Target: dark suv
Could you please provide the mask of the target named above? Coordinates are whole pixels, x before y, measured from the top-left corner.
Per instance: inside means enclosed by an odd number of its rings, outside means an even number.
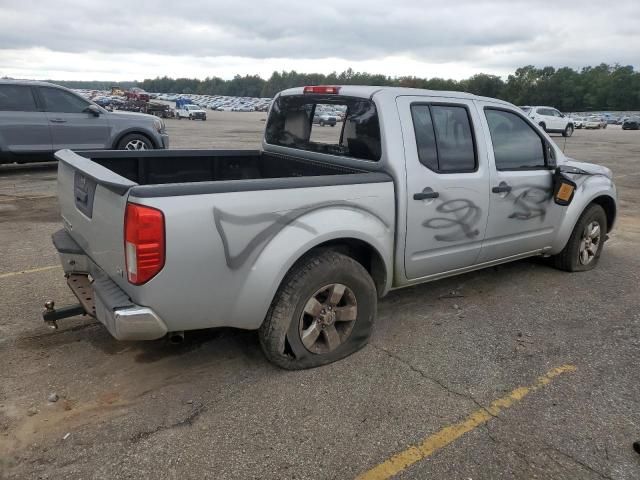
[[[168,148],[169,140],[163,121],[151,115],[126,112],[110,112],[70,90],[50,83],[25,81],[0,80],[0,163],[5,163],[53,160],[53,152],[66,148],[81,150],[112,149],[124,149],[135,150]]]

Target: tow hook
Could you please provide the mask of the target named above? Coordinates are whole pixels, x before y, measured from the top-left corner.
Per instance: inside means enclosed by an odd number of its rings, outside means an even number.
[[[44,304],[45,310],[42,314],[43,321],[52,329],[58,329],[57,321],[66,318],[86,314],[84,307],[80,304],[63,307],[56,310],[54,301],[48,301]]]

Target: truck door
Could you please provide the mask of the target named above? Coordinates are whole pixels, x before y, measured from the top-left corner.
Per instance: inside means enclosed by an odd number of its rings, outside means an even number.
[[[405,271],[408,279],[422,278],[471,266],[476,262],[484,238],[488,212],[489,190],[489,176],[486,145],[477,135],[478,114],[475,105],[470,101],[437,97],[424,97],[402,96],[397,99],[402,128],[406,161],[408,201],[406,215]]]
[[[101,149],[110,148],[110,126],[106,115],[96,116],[85,109],[91,104],[82,98],[62,89],[51,87],[38,87],[39,92],[44,104],[46,114],[50,124],[54,151],[65,148],[76,149]]]
[[[480,101],[479,106],[482,111],[482,126],[486,131],[487,147],[489,151],[491,179],[490,210],[485,238],[479,262],[485,262],[527,254],[550,247],[555,236],[555,229],[560,224],[564,209],[553,201],[551,163],[555,163],[553,149],[548,141],[519,111]]]

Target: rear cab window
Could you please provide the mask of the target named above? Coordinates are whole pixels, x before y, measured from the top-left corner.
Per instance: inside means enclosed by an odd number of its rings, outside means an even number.
[[[424,166],[437,173],[460,173],[473,172],[477,170],[477,157],[473,131],[468,109],[463,105],[435,104],[412,104],[411,109],[419,160]]]
[[[0,111],[31,112],[37,111],[37,107],[31,86],[6,84],[0,84]]]
[[[265,140],[269,144],[315,152],[372,161],[379,161],[381,154],[381,139],[378,115],[374,102],[369,99],[337,95],[303,94],[301,95],[281,95],[273,103],[265,131]],[[335,118],[335,127],[330,126]]]

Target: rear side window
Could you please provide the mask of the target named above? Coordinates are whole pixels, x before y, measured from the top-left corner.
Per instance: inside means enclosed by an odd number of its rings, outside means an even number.
[[[47,112],[66,113],[83,113],[89,104],[87,101],[69,92],[60,89],[47,87],[41,87],[40,92],[45,104],[45,109]]]
[[[411,110],[415,133],[419,160],[423,165],[432,170],[441,173],[452,173],[471,172],[476,170],[477,164],[473,133],[468,112],[465,107],[452,105],[434,105],[419,104],[411,106]]]
[[[335,95],[306,95],[281,96],[273,103],[265,132],[265,141],[270,144],[316,152],[367,160],[378,161],[381,155],[380,131],[377,111],[372,100]],[[335,127],[331,126],[335,121]]]
[[[37,111],[35,100],[32,92],[32,88],[28,86],[4,84],[0,86],[0,111],[13,111],[32,112]]]
[[[485,109],[485,113],[489,128],[494,152],[495,163],[498,170],[509,170],[536,169],[545,167],[544,143],[542,139],[524,119],[514,113],[501,110]]]

